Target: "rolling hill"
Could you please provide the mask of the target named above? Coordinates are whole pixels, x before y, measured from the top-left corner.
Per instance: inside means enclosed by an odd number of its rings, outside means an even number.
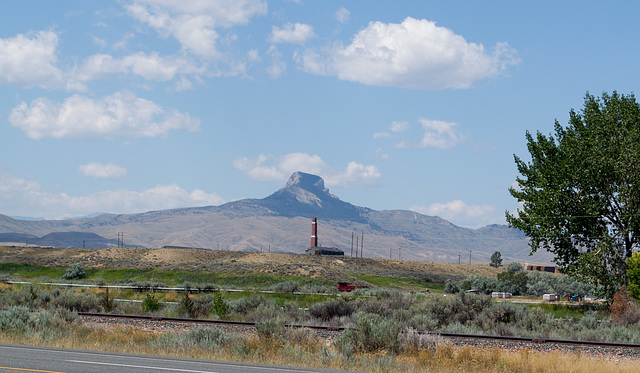
[[[398,258],[401,249],[402,259],[448,262],[469,261],[488,262],[492,252],[499,251],[505,261],[548,263],[552,257],[547,253],[540,253],[530,256],[527,240],[523,233],[503,225],[493,225],[474,230],[457,226],[441,218],[404,210],[389,210],[379,211],[353,205],[340,199],[325,188],[323,179],[317,176],[295,171],[283,188],[262,199],[244,199],[216,206],[174,209],[133,214],[103,214],[95,217],[78,219],[31,221],[14,219],[0,214],[0,234],[17,234],[41,237],[54,233],[66,232],[66,235],[55,235],[56,247],[79,247],[84,240],[86,246],[98,248],[117,245],[118,234],[124,235],[124,246],[158,247],[173,246],[226,250],[301,253],[309,247],[312,217],[318,217],[320,246],[339,247],[349,256],[357,240],[359,254],[361,247],[364,257],[383,258]],[[102,237],[81,238],[88,233],[92,233]]]

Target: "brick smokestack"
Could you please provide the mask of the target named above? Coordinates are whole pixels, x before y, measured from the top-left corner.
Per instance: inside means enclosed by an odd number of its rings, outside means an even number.
[[[319,246],[318,245],[317,225],[317,218],[314,217],[312,220],[312,224],[311,243],[311,248]]]

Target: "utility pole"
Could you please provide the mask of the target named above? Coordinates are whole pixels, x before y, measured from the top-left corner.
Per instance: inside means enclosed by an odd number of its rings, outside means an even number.
[[[122,232],[118,232],[117,236],[118,238],[118,247],[124,247],[124,233]]]
[[[364,233],[362,233],[361,248],[361,259],[363,256],[363,251],[364,237]]]
[[[460,254],[458,255],[459,259],[459,266],[461,263],[461,255]]]
[[[471,266],[471,256],[472,250],[470,249],[466,249],[468,250],[470,254],[469,255],[469,263]]]
[[[354,240],[354,232],[352,232],[351,250],[351,257],[353,257]]]
[[[358,241],[359,237],[357,235],[356,238],[356,247],[355,245],[356,251],[356,259],[358,256],[358,246],[359,242]]]

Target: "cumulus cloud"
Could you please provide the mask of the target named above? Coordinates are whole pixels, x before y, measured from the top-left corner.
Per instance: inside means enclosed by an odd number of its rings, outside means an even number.
[[[109,74],[124,73],[129,73],[137,75],[147,80],[162,81],[168,81],[174,79],[176,75],[189,74],[201,74],[206,72],[206,68],[197,66],[191,61],[183,57],[169,56],[161,56],[155,52],[148,54],[141,52],[119,58],[106,54],[98,54],[88,57],[78,69],[73,73],[73,79],[82,82],[92,80]]]
[[[217,45],[219,35],[216,29],[229,27],[248,23],[251,17],[265,14],[267,10],[267,3],[263,0],[223,0],[219,1],[201,0],[193,0],[180,2],[163,0],[134,0],[125,6],[129,14],[157,31],[161,37],[173,37],[181,44],[183,49],[202,57],[212,58],[219,56]]]
[[[356,162],[349,162],[344,171],[337,171],[328,166],[319,156],[302,153],[292,153],[279,157],[261,154],[256,159],[252,159],[244,157],[238,158],[233,161],[233,165],[239,170],[247,174],[252,178],[257,180],[270,182],[275,181],[285,181],[293,172],[300,171],[310,173],[323,177],[327,186],[338,186],[347,187],[355,185],[369,185],[378,183],[381,178],[381,174],[375,165],[363,165]]]
[[[409,123],[405,121],[393,121],[389,127],[389,130],[393,133],[397,133],[407,131],[410,127]],[[381,138],[391,138],[391,133],[387,132],[377,132],[379,133],[374,133],[373,137],[374,139]]]
[[[286,23],[282,29],[277,26],[272,26],[272,32],[269,40],[273,43],[283,43],[304,44],[308,40],[315,36],[312,26],[299,23],[291,24],[293,23]]]
[[[93,162],[88,164],[79,166],[78,170],[80,174],[87,177],[96,178],[120,178],[126,176],[127,170],[120,166],[110,163],[104,164]]]
[[[436,203],[429,206],[413,206],[409,208],[410,210],[427,215],[436,216],[440,217],[457,225],[472,228],[479,228],[491,224],[505,224],[504,216],[496,212],[496,207],[492,205],[469,205],[459,199],[445,203]]]
[[[198,131],[200,127],[200,120],[196,118],[191,118],[189,114],[174,110],[167,111],[151,101],[137,97],[129,91],[122,91],[100,99],[95,99],[79,95],[73,95],[62,103],[54,102],[46,98],[37,98],[29,104],[22,102],[12,110],[9,119],[13,126],[20,128],[32,139],[57,138],[110,139],[117,137],[164,137],[172,130]]]
[[[420,145],[423,147],[433,147],[443,149],[448,149],[456,145],[461,140],[461,134],[456,130],[457,124],[453,123],[435,120],[420,119],[420,122],[424,130],[424,135]]]
[[[117,190],[113,191],[103,191],[83,196],[71,196],[65,193],[55,194],[44,192],[38,183],[26,180],[4,172],[0,171],[0,177],[3,181],[0,185],[0,204],[3,208],[2,214],[13,216],[25,216],[40,217],[48,219],[60,219],[91,214],[97,212],[128,213],[144,212],[154,210],[212,205],[218,205],[224,203],[224,199],[214,193],[207,193],[199,189],[189,192],[174,184],[157,186],[146,190],[138,191]]]
[[[463,135],[458,131],[456,123],[421,118],[418,121],[421,125],[423,132],[421,141],[417,142],[407,135],[399,135],[409,130],[410,126],[408,122],[404,121],[393,121],[389,127],[389,132],[378,132],[373,135],[374,139],[381,138],[400,139],[394,146],[398,148],[430,148],[449,149],[457,145],[463,139]]]
[[[351,44],[344,46],[338,43],[324,51],[308,50],[301,55],[296,56],[303,69],[308,73],[336,76],[340,79],[376,86],[393,86],[425,90],[462,89],[470,88],[477,80],[496,77],[504,73],[508,67],[519,63],[515,50],[506,43],[497,43],[492,51],[487,51],[482,44],[470,43],[449,29],[437,26],[435,22],[407,17],[401,24],[373,22],[354,36]]]
[[[0,40],[0,84],[29,88],[38,87],[48,89],[59,88],[64,85],[63,72],[56,66],[58,37],[54,31],[41,31],[36,33],[26,35],[20,34],[14,37]]]

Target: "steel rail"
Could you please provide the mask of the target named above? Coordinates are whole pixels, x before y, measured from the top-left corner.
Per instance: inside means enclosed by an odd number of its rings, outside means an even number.
[[[526,343],[527,342],[539,344],[543,344],[547,343],[552,344],[582,345],[586,346],[613,347],[636,348],[640,349],[640,344],[634,344],[611,342],[584,341],[574,340],[554,339],[550,339],[538,337],[526,337],[504,336],[477,335],[471,334],[442,333],[423,333],[426,334],[438,335],[443,337],[456,338],[481,339],[490,340],[500,340],[520,342]]]
[[[526,343],[545,344],[559,344],[601,347],[618,348],[627,348],[640,349],[640,344],[635,344],[611,342],[582,341],[576,340],[552,339],[537,337],[526,337],[504,336],[449,333],[425,332],[419,332],[420,334],[440,336],[447,338],[460,338],[484,340],[499,340]],[[79,316],[145,320],[154,321],[161,321],[229,325],[248,326],[255,327],[256,323],[252,322],[231,321],[223,320],[197,319],[155,316],[111,314],[83,312],[78,312]],[[337,326],[303,325],[301,324],[285,324],[286,327],[301,328],[307,328],[316,330],[337,331],[343,331],[348,328]]]
[[[79,316],[100,317],[107,318],[132,319],[137,320],[159,321],[178,322],[195,323],[214,324],[227,325],[250,326],[255,327],[257,323],[253,322],[234,321],[222,320],[201,319],[181,318],[158,316],[136,315],[110,314],[85,312],[77,312],[78,317]],[[300,324],[285,324],[286,327],[301,328],[306,328],[319,330],[336,331],[342,331],[346,329],[345,327],[335,326],[304,325]]]

